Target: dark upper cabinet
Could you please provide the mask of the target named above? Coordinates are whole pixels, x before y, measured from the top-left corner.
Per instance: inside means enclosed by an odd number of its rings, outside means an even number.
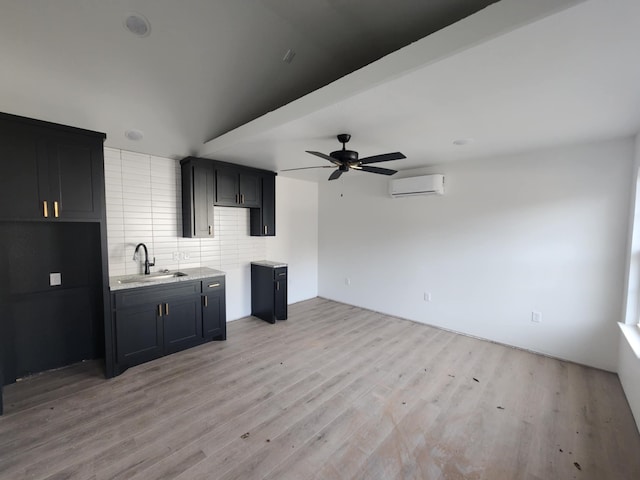
[[[260,203],[261,190],[260,176],[252,171],[243,169],[242,167],[225,166],[215,165],[215,205],[225,206],[259,207]]]
[[[183,230],[183,237],[214,237],[213,221],[215,192],[214,187],[214,171],[212,163],[206,160],[195,158],[187,158],[181,161],[182,179]]]
[[[101,220],[103,215],[104,191],[103,148],[104,134],[46,123],[0,113],[0,160],[4,172],[0,179],[0,203],[5,206],[0,212],[0,219],[13,220]]]
[[[218,161],[193,157],[187,157],[181,161],[182,173],[182,191],[183,237],[211,237],[215,234],[213,224],[214,206],[223,206],[244,207],[250,209],[250,236],[275,236],[275,172],[251,168]]]
[[[261,207],[251,209],[250,216],[250,236],[276,236],[275,219],[275,173],[267,172],[261,175]]]

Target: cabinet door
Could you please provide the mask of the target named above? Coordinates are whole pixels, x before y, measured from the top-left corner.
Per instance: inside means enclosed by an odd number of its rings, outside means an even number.
[[[8,122],[0,121],[0,161],[2,165],[2,175],[0,175],[0,219],[44,219],[43,202],[46,198],[48,186],[48,173],[46,169],[46,150],[44,142],[38,141],[37,129],[19,128]]]
[[[204,338],[209,339],[222,340],[226,340],[226,316],[225,287],[224,278],[214,278],[203,282],[203,302],[202,311],[203,333]]]
[[[129,308],[118,310],[115,315],[116,345],[116,355],[119,366],[133,366],[163,356],[163,345],[162,304],[158,303],[153,305],[145,304]]]
[[[77,133],[68,127],[46,125],[41,122],[9,119],[4,116],[0,120],[0,158],[3,168],[3,174],[0,180],[0,219],[40,219],[53,221],[60,217],[75,220],[100,220],[103,215],[104,194],[103,179],[103,136],[94,132]]]
[[[275,283],[274,294],[274,315],[277,320],[287,320],[287,267],[283,268],[278,268],[274,269],[274,279]]]
[[[250,236],[275,236],[276,232],[275,227],[275,174],[263,174],[261,181],[262,186],[261,191],[261,208],[252,208],[250,214]]]
[[[164,341],[164,354],[176,352],[195,345],[202,342],[202,314],[200,300],[200,295],[186,298],[174,299],[164,303],[163,307]]]
[[[261,203],[261,177],[257,173],[249,172],[241,172],[239,176],[239,182],[240,204],[245,207],[260,207]]]
[[[214,236],[213,218],[214,212],[214,174],[213,165],[209,162],[195,159],[182,164],[183,236],[189,238],[196,237],[205,238]]]
[[[52,214],[54,218],[79,219],[88,220],[101,218],[103,198],[104,194],[102,190],[103,176],[103,153],[102,142],[98,140],[65,134],[60,134],[49,138],[47,151],[48,155],[49,189],[49,201],[53,203]]]
[[[215,167],[215,204],[225,206],[237,206],[239,203],[239,179],[238,170],[236,169],[224,167]]]

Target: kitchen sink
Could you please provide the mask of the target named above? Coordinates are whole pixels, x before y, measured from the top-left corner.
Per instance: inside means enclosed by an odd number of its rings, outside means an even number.
[[[123,284],[134,283],[138,283],[142,282],[145,283],[152,282],[174,278],[188,276],[186,273],[180,272],[159,272],[146,275],[138,275],[118,280],[118,283]]]

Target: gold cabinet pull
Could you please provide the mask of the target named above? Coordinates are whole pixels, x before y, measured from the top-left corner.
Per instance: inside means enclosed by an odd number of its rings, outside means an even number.
[[[158,304],[158,316],[161,317],[163,316],[162,311],[162,304]]]
[[[279,291],[280,289],[280,282],[278,282],[280,281],[276,282],[276,290]]]
[[[239,199],[239,195],[237,193],[236,195],[236,203],[240,203]]]
[[[244,198],[244,194],[242,194],[240,195],[241,199],[241,204],[244,204],[245,203]]]
[[[212,232],[213,228],[210,224],[208,227],[208,231],[209,235],[212,235]]]
[[[215,283],[211,284],[208,284],[208,288],[214,288],[220,286],[220,283]]]
[[[48,213],[48,204],[46,200],[44,201],[43,202],[43,214],[44,218],[48,218],[49,214]]]
[[[268,231],[268,226],[266,225],[264,225],[264,234],[267,235]]]
[[[208,298],[205,294],[204,299],[204,306],[207,307],[208,307]]]
[[[167,303],[165,303],[165,315],[168,316],[169,314],[169,304]]]
[[[55,218],[59,218],[59,206],[58,201],[54,201],[54,216]]]

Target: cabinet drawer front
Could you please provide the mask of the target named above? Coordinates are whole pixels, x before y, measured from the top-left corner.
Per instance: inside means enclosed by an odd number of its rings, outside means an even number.
[[[186,296],[200,293],[200,281],[192,282],[177,282],[172,284],[154,287],[141,287],[122,292],[118,292],[114,294],[114,306],[116,309],[158,302],[165,302],[169,299],[180,296]]]
[[[280,267],[274,269],[274,280],[285,280],[287,277],[287,267]]]
[[[225,288],[225,277],[221,276],[222,277],[217,277],[209,278],[202,280],[201,285],[201,292],[206,294],[207,293],[215,291],[224,290]]]

